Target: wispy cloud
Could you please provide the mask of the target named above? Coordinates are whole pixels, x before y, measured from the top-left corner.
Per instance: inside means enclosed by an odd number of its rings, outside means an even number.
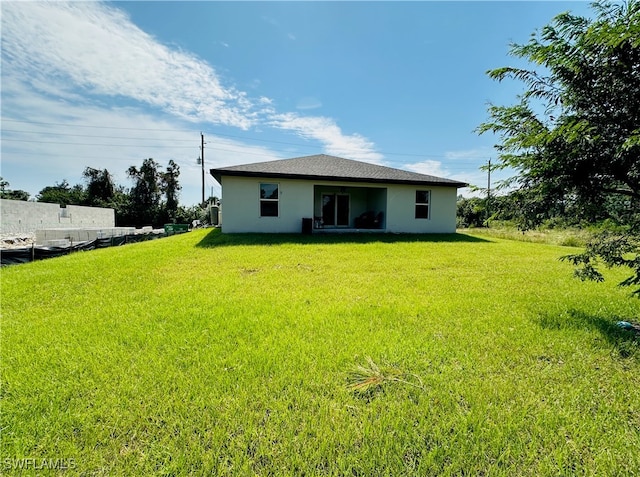
[[[444,156],[449,160],[467,160],[471,159],[476,160],[482,160],[486,161],[490,158],[492,153],[496,154],[492,149],[488,148],[484,148],[480,149],[475,149],[461,150],[447,151]]]
[[[264,15],[261,17],[263,21],[277,27],[279,27],[279,23],[275,18],[268,16]]]
[[[333,119],[325,117],[316,117],[300,116],[295,113],[272,114],[270,124],[274,127],[293,131],[303,138],[316,140],[322,142],[327,153],[340,156],[372,162],[380,162],[383,158],[382,154],[376,152],[374,144],[364,137],[358,134],[345,135]]]
[[[481,193],[472,191],[473,187],[486,188],[488,178],[487,173],[481,170],[480,166],[485,165],[490,155],[491,149],[471,149],[445,152],[443,160],[427,159],[419,162],[403,164],[401,168],[424,174],[453,179],[468,183],[472,187],[460,189],[460,193],[464,195],[477,195]],[[511,170],[501,170],[492,172],[492,188],[499,182],[513,174]]]
[[[481,195],[485,192],[474,191],[473,188],[479,188],[483,190],[487,187],[487,182],[489,179],[487,172],[480,169],[482,165],[487,165],[490,158],[496,154],[495,150],[489,147],[483,147],[485,148],[448,151],[445,155],[448,164],[454,165],[457,172],[446,176],[466,182],[472,187],[462,189],[461,193],[466,196],[470,195],[473,196]],[[511,169],[502,169],[498,170],[494,169],[491,173],[491,186],[493,190],[502,181],[512,176],[515,172]]]
[[[171,159],[180,165],[183,201],[187,204],[197,203],[201,184],[201,167],[195,162],[200,155],[200,135],[187,123],[180,123],[171,118],[152,116],[133,108],[116,108],[106,109],[84,104],[80,105],[37,96],[29,96],[29,103],[17,102],[13,94],[9,94],[3,103],[2,140],[2,167],[4,176],[10,179],[13,188],[28,190],[33,196],[44,187],[65,179],[74,184],[83,182],[82,171],[87,167],[109,170],[118,184],[126,186],[131,184],[125,173],[129,166],[140,165],[143,159],[151,157],[164,166]],[[205,128],[205,169],[229,165],[281,159],[281,155],[263,146],[258,146],[210,133]],[[37,113],[24,122],[19,110],[25,105]],[[219,194],[219,185],[207,174],[207,195],[212,185]],[[19,89],[13,88],[10,93],[20,93]],[[19,171],[27,171],[23,177]]]
[[[443,169],[442,162],[434,160],[426,160],[421,162],[415,163],[406,164],[402,167],[413,172],[441,177],[447,176],[449,172]]]
[[[296,109],[303,110],[316,109],[322,107],[322,102],[318,99],[314,97],[306,97],[299,99],[296,105]]]
[[[317,143],[323,152],[374,162],[383,160],[373,142],[359,134],[345,134],[332,118],[311,116],[277,110],[274,100],[265,96],[254,97],[222,79],[213,66],[190,52],[165,45],[135,25],[125,13],[112,5],[96,2],[1,2],[3,118],[24,119],[69,125],[67,131],[78,125],[115,125],[134,128],[183,130],[190,135],[188,124],[229,126],[243,130],[271,127]],[[3,141],[3,162],[37,156],[41,152],[70,159],[55,164],[61,170],[49,172],[65,177],[73,166],[77,172],[95,163],[80,156],[96,156],[96,151],[86,152],[80,140],[72,139],[72,145],[30,144],[28,154],[6,156],[7,147]],[[150,135],[159,148],[146,150],[106,148],[101,152],[128,166],[145,157],[162,158],[172,149],[161,133]],[[219,157],[227,162],[266,160],[279,157],[277,153],[240,142],[221,141],[229,151]],[[298,104],[301,110],[317,107],[319,101],[310,98]],[[11,145],[11,137],[3,132],[3,137]],[[214,158],[212,138],[207,138]],[[269,22],[277,26],[275,19],[265,18]],[[192,153],[194,160],[198,152],[196,148]],[[121,169],[119,162],[113,168]]]
[[[60,3],[22,2],[9,2],[2,5],[2,32],[6,55],[4,69],[9,68],[9,74],[21,73],[23,78],[41,92],[61,95],[80,89],[83,93],[135,100],[170,113],[182,119],[225,124],[245,129],[252,125],[252,104],[236,88],[223,85],[213,68],[190,53],[171,49],[161,44],[133,24],[122,11],[99,3],[87,2]]]

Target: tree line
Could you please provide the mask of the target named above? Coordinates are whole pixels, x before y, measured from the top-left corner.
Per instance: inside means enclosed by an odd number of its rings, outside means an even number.
[[[160,227],[167,223],[190,223],[194,220],[206,221],[206,212],[199,206],[186,207],[179,205],[179,193],[181,189],[179,182],[180,167],[171,159],[165,169],[152,158],[144,159],[140,167],[132,166],[127,169],[126,174],[133,182],[131,189],[116,184],[111,173],[106,169],[97,169],[87,166],[83,173],[85,184],[70,185],[66,179],[45,187],[36,195],[35,200],[39,202],[54,203],[64,206],[73,205],[114,208],[117,226],[132,226],[136,227],[149,226]],[[30,196],[26,191],[8,189],[9,183],[0,177],[0,198],[17,200],[29,200]]]
[[[568,200],[558,200],[535,214],[531,214],[530,206],[527,202],[526,192],[519,189],[490,196],[472,197],[459,196],[457,200],[457,228],[472,228],[489,227],[491,223],[508,222],[521,230],[526,230],[537,227],[551,228],[580,227],[618,229],[628,228],[632,224],[639,221],[640,207],[638,201],[611,195],[603,198],[602,202],[596,205],[583,203],[572,198]]]

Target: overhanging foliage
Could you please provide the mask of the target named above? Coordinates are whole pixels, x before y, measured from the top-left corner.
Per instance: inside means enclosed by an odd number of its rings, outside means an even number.
[[[640,3],[635,0],[621,3],[600,2],[592,4],[596,17],[590,19],[566,13],[556,16],[551,23],[533,35],[527,44],[512,44],[511,55],[527,60],[540,70],[509,67],[501,67],[488,72],[489,77],[501,81],[508,78],[523,82],[525,91],[514,106],[489,106],[489,120],[478,127],[478,133],[491,132],[499,136],[497,168],[513,168],[517,174],[508,184],[517,186],[520,203],[518,210],[520,226],[524,229],[535,227],[554,214],[573,214],[591,220],[612,219],[627,229],[616,238],[606,234],[596,236],[585,252],[569,259],[583,266],[578,273],[582,278],[600,279],[594,266],[597,256],[607,265],[629,267],[635,272],[623,285],[640,284],[638,269],[640,210]]]

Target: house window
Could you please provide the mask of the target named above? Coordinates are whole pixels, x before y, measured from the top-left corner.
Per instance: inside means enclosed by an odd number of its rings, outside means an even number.
[[[419,190],[416,191],[415,210],[415,219],[429,219],[429,209],[430,195],[430,191]]]
[[[260,217],[277,217],[278,215],[279,202],[278,185],[277,183],[260,183]]]

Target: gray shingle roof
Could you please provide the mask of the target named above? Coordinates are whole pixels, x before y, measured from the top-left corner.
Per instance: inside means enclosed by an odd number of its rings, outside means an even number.
[[[220,184],[223,176],[286,178],[333,181],[365,182],[443,186],[456,187],[464,187],[468,184],[459,181],[392,168],[323,154],[295,158],[210,169],[210,173]]]

